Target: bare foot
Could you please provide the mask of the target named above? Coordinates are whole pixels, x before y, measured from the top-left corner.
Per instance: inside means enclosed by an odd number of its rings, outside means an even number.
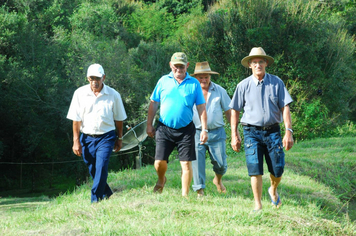
[[[202,197],[204,196],[204,189],[201,189],[197,190],[198,199],[200,197]]]
[[[154,193],[158,192],[156,193],[162,193],[164,186],[167,180],[167,178],[165,177],[163,185],[162,184],[158,184],[158,180],[153,190]]]
[[[216,177],[213,179],[213,182],[216,186],[217,187],[217,191],[220,193],[226,193],[226,189],[221,180],[219,181],[221,182],[218,181]]]

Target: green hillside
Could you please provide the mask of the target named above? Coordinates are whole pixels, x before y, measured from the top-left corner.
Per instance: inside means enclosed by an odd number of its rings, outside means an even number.
[[[147,166],[139,170],[128,170],[109,174],[109,183],[115,191],[112,198],[94,205],[90,204],[90,183],[81,186],[76,190],[52,199],[45,196],[33,198],[24,198],[4,197],[0,198],[0,235],[356,235],[356,149],[354,137],[342,138],[319,139],[297,143],[286,155],[286,170],[279,191],[283,205],[278,209],[271,207],[267,192],[268,184],[268,175],[264,174],[263,210],[261,214],[252,213],[253,198],[244,161],[244,153],[229,153],[228,163],[229,167],[224,183],[228,190],[227,194],[218,194],[212,182],[214,174],[210,168],[207,172],[208,180],[205,197],[197,199],[195,192],[190,192],[188,199],[181,197],[180,180],[180,164],[172,154],[167,173],[167,184],[162,194],[154,194],[152,190],[156,180],[156,174],[153,166]],[[209,160],[206,166],[210,166]]]

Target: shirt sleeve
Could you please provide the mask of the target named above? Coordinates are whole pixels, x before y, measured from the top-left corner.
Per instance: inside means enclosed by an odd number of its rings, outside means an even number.
[[[278,94],[278,100],[279,108],[281,109],[286,106],[292,102],[293,102],[293,100],[286,87],[283,81],[280,78],[280,92]]]
[[[114,102],[115,101],[113,110],[114,120],[117,121],[122,121],[126,119],[127,117],[121,97],[121,96],[117,91]]]
[[[229,105],[231,102],[231,100],[225,89],[221,88],[220,91],[221,89],[221,107],[222,107],[224,111],[226,111],[230,109]]]
[[[80,112],[79,107],[80,107],[79,100],[78,90],[76,90],[73,95],[69,109],[67,115],[67,119],[69,119],[75,121],[80,121],[82,120],[80,116]]]
[[[197,94],[195,103],[197,104],[195,105],[200,105],[206,103],[202,90],[202,89],[199,82],[197,81],[199,83],[196,83],[196,93],[197,91],[196,95]]]
[[[157,83],[154,90],[151,95],[150,99],[156,102],[160,102],[161,98],[161,78]]]
[[[241,111],[243,107],[244,103],[244,92],[242,88],[241,84],[240,82],[237,86],[232,99],[230,103],[229,107],[237,111]]]

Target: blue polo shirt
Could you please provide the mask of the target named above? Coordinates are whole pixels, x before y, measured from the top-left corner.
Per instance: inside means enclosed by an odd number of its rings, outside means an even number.
[[[185,127],[192,122],[193,116],[193,108],[194,104],[199,105],[204,104],[205,100],[203,94],[200,84],[198,80],[192,77],[187,73],[185,78],[180,84],[174,79],[172,71],[171,73],[160,78],[150,98],[152,100],[160,103],[160,116],[159,121],[165,125],[171,128],[177,129]]]

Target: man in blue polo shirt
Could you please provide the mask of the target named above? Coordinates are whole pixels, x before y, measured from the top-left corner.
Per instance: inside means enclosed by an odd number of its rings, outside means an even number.
[[[148,111],[147,126],[147,135],[156,139],[156,144],[155,161],[154,165],[158,176],[158,180],[153,191],[161,193],[167,180],[165,176],[169,156],[175,147],[177,147],[182,170],[182,174],[181,178],[182,184],[182,196],[187,196],[189,192],[190,184],[192,180],[192,168],[191,161],[196,160],[194,135],[196,131],[193,121],[193,106],[196,105],[202,125],[202,130],[200,138],[201,143],[207,142],[207,119],[205,107],[205,101],[201,87],[198,81],[187,73],[187,68],[189,67],[189,63],[185,54],[181,52],[177,52],[172,55],[170,63],[171,73],[160,78],[151,96],[151,100]],[[160,118],[156,129],[152,126],[154,117],[158,109],[160,106]]]
[[[231,145],[234,151],[240,152],[241,142],[241,138],[238,129],[240,111],[243,109],[243,115],[240,122],[243,126],[245,155],[248,172],[251,178],[251,185],[254,196],[255,206],[254,211],[258,211],[262,209],[262,186],[263,164],[263,157],[264,155],[270,174],[270,181],[271,185],[268,191],[271,202],[275,207],[279,207],[281,204],[280,196],[277,192],[277,188],[281,180],[285,164],[283,148],[287,151],[292,148],[294,142],[292,136],[293,132],[289,104],[293,101],[286,88],[282,80],[276,76],[266,73],[265,68],[273,63],[274,59],[266,54],[264,50],[260,47],[251,49],[250,55],[241,60],[242,65],[252,69],[252,75],[240,82],[237,86],[230,105],[231,109]],[[286,132],[282,141],[279,125],[283,120]]]

